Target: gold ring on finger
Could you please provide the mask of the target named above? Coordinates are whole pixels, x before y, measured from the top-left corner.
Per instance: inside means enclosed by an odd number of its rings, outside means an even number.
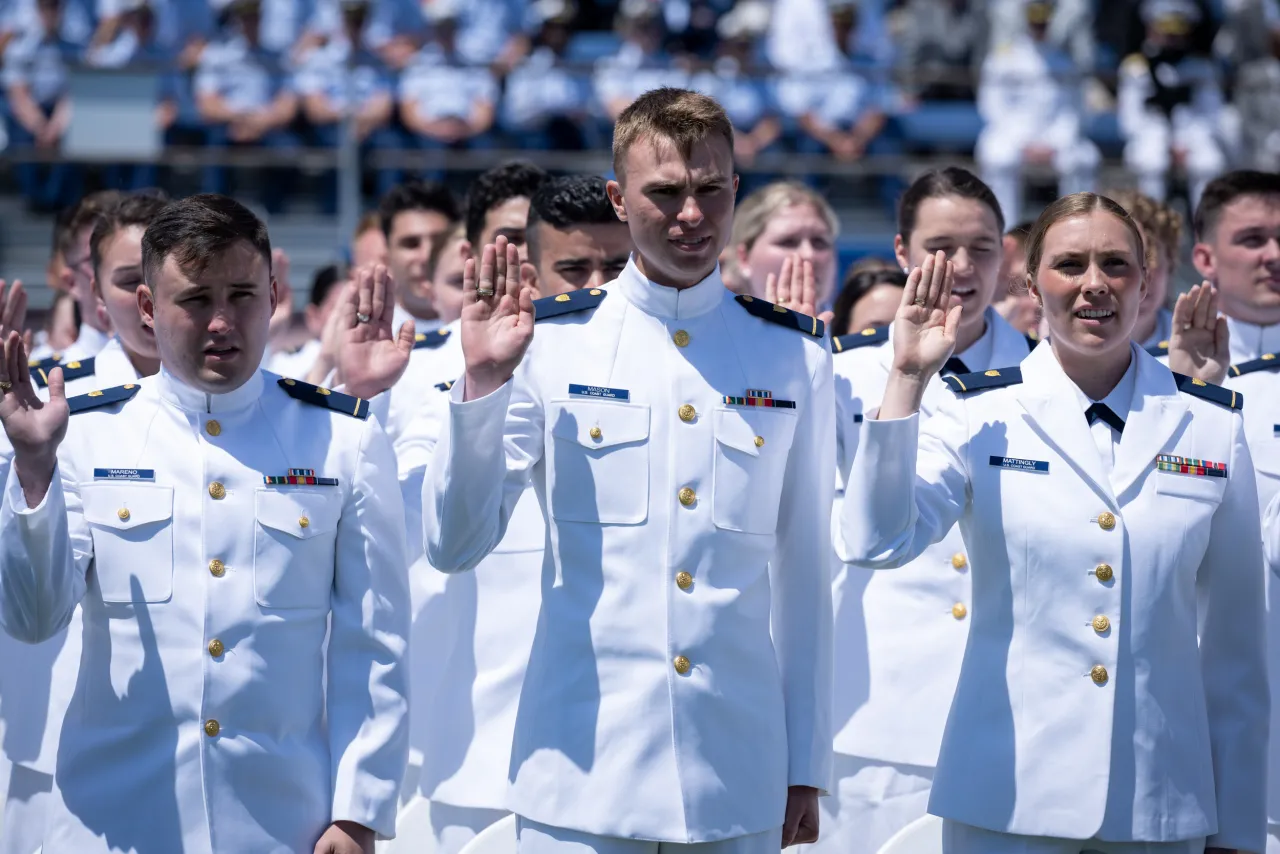
[[[9,391],[12,387],[12,382],[8,381],[0,381],[0,392]]]
[[[918,306],[923,306],[926,304],[926,300],[923,298],[916,298],[913,303]]]
[[[481,296],[491,296],[494,294],[494,290],[491,288],[477,288],[477,294]]]

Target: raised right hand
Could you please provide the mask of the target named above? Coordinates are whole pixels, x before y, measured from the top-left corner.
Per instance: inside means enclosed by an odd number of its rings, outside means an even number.
[[[907,376],[930,378],[940,370],[954,349],[962,306],[950,306],[953,276],[951,263],[940,250],[936,255],[925,259],[923,266],[912,270],[907,279],[900,306],[893,322],[894,370]]]
[[[69,418],[62,369],[57,367],[50,372],[48,385],[49,401],[41,401],[32,383],[26,350],[17,331],[10,330],[3,344],[3,357],[0,361],[0,422],[14,450],[14,464],[30,507],[40,503],[51,481],[58,447],[66,435]]]
[[[534,332],[533,288],[522,285],[518,250],[500,235],[495,244],[486,245],[482,251],[478,274],[474,257],[465,262],[463,280],[463,305],[461,317],[461,338],[465,364],[465,400],[471,400],[486,396],[505,384],[514,374],[532,340]]]

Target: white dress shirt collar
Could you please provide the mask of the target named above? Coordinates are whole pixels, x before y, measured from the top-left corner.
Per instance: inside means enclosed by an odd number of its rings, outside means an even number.
[[[1259,358],[1264,354],[1280,352],[1280,324],[1261,326],[1228,317],[1228,327],[1230,335],[1230,357],[1233,365]]]
[[[262,371],[256,371],[242,386],[223,394],[209,394],[190,387],[177,378],[163,366],[157,378],[159,393],[162,399],[180,409],[196,412],[207,413],[231,412],[242,409],[256,401],[261,395],[264,384]]]
[[[1091,400],[1075,383],[1070,383],[1076,392],[1082,417],[1089,407],[1095,402],[1103,403],[1125,422],[1129,420],[1136,384],[1138,365],[1137,345],[1131,342],[1131,358],[1128,368],[1116,386],[1100,401]]]
[[[979,372],[994,368],[1007,367],[1003,365],[993,365],[995,338],[995,323],[993,319],[995,312],[993,308],[989,307],[984,311],[984,319],[985,327],[983,333],[976,341],[963,351],[952,354],[961,360],[970,372]]]
[[[636,268],[634,255],[617,279],[608,288],[616,289],[632,304],[646,313],[664,319],[681,320],[705,314],[720,305],[726,295],[718,265],[708,276],[692,287],[681,289],[657,284],[648,279]]]

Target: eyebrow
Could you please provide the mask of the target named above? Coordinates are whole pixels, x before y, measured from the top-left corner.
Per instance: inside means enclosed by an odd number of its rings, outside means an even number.
[[[589,259],[585,258],[573,257],[575,258],[563,258],[556,261],[553,265],[554,270],[566,267],[584,265],[589,263]]]
[[[112,272],[112,280],[117,281],[131,275],[141,275],[143,266],[139,265],[131,265],[118,268]]]

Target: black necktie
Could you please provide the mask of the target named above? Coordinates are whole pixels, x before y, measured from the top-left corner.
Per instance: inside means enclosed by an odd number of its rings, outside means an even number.
[[[1091,425],[1100,420],[1112,428],[1118,433],[1122,433],[1124,426],[1124,421],[1107,405],[1099,402],[1091,405],[1085,412],[1087,423]]]
[[[957,357],[951,356],[944,365],[940,373],[943,374],[952,374],[956,375],[969,373],[969,370],[963,361]]]

